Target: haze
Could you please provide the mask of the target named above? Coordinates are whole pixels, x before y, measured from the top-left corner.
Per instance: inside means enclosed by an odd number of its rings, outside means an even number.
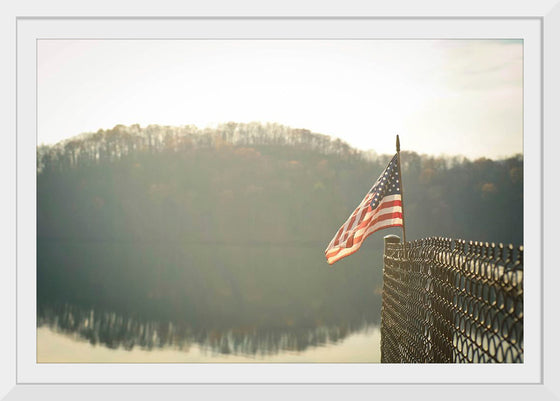
[[[387,153],[394,152],[394,136],[400,134],[403,150],[436,155],[445,154],[497,158],[523,153],[523,44],[517,40],[39,40],[38,48],[38,144],[52,144],[79,134],[122,125],[141,124],[214,126],[224,122],[274,122],[340,138],[359,149]]]

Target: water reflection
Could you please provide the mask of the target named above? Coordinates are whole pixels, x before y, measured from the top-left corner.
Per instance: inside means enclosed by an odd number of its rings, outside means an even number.
[[[381,306],[380,288],[382,268],[375,261],[382,260],[380,251],[370,247],[334,269],[328,268],[321,253],[314,247],[293,247],[277,246],[245,247],[234,245],[219,246],[183,244],[176,242],[125,242],[40,239],[37,244],[37,320],[39,326],[51,327],[56,331],[75,334],[93,344],[99,344],[110,349],[158,349],[169,346],[186,347],[193,344],[223,355],[274,355],[286,351],[301,352],[310,348],[337,343],[356,332],[379,323]]]
[[[243,355],[259,358],[265,358],[285,352],[302,352],[310,348],[336,344],[354,333],[363,331],[372,326],[365,321],[334,326],[300,327],[283,328],[279,327],[238,327],[226,329],[207,329],[194,327],[186,322],[163,322],[138,320],[126,315],[113,312],[89,309],[68,304],[41,306],[38,311],[38,327],[46,326],[56,332],[71,334],[86,340],[93,345],[102,345],[111,349],[124,349],[130,351],[134,349],[153,350],[171,347],[175,349],[188,350],[194,344],[210,354],[233,355]]]

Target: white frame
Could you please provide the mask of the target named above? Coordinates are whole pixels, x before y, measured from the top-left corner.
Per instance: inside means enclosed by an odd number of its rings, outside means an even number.
[[[322,10],[322,15],[341,17],[354,16],[360,22],[365,16],[424,17],[428,16],[447,17],[475,17],[483,22],[487,16],[497,17],[534,18],[544,22],[544,106],[542,110],[544,121],[543,140],[545,146],[541,147],[539,137],[537,151],[542,157],[543,178],[550,186],[545,187],[545,195],[550,196],[549,188],[553,188],[548,172],[553,171],[553,152],[555,140],[551,134],[558,126],[558,117],[552,113],[554,100],[558,100],[558,78],[552,72],[560,69],[558,55],[552,51],[558,47],[560,35],[560,7],[557,1],[533,2],[529,5],[508,2],[500,6],[473,4],[458,11],[438,2],[422,3],[421,9],[414,9],[416,3],[393,2],[391,7],[380,8],[364,2],[357,7],[340,6],[327,9],[317,2],[315,10]],[[546,196],[542,201],[547,219],[542,221],[544,276],[543,285],[545,306],[542,317],[545,329],[542,339],[542,374],[536,384],[498,385],[468,385],[468,398],[491,396],[529,397],[554,399],[559,397],[560,388],[554,381],[554,356],[559,356],[558,347],[549,338],[557,326],[553,314],[558,301],[554,299],[551,284],[559,274],[551,268],[552,229],[557,213],[549,206],[554,204]],[[175,391],[187,389],[191,392],[200,393],[210,390],[226,396],[237,386],[222,384],[218,386],[122,385],[68,385],[24,384],[18,377],[15,347],[17,343],[15,330],[0,331],[1,357],[0,396],[7,394],[9,399],[27,399],[34,396],[44,396],[46,391],[70,398],[81,395],[86,387],[89,397],[124,394],[152,398],[155,391],[166,391],[166,396],[173,396]],[[42,17],[67,14],[66,9],[61,5],[49,8],[49,13],[13,6],[2,13],[3,26],[8,32],[2,36],[5,52],[10,55],[12,63],[8,66],[2,65],[2,77],[6,82],[5,88],[10,88],[2,97],[4,109],[8,111],[8,132],[21,134],[22,130],[28,128],[22,120],[16,126],[16,111],[14,95],[16,91],[16,19],[28,16]],[[16,312],[16,237],[22,235],[17,229],[14,210],[20,206],[22,199],[4,199],[6,218],[4,243],[8,245],[5,254],[9,261],[1,271],[0,300],[8,328],[20,327]],[[396,390],[402,396],[417,396],[422,393],[435,398],[463,397],[462,385],[450,384],[445,386],[413,384],[398,387],[400,372],[394,369],[394,377],[384,383],[395,383],[374,386],[336,385],[323,386],[329,393],[344,396],[350,388],[355,396],[371,394],[394,397]],[[172,15],[224,16],[321,16],[314,13],[288,5],[275,10],[260,10],[249,3],[244,7],[236,4],[235,13],[224,11],[219,13],[206,6],[192,4],[184,7],[177,5],[164,10],[156,8],[142,12],[143,16]],[[300,382],[298,386],[285,385],[251,386],[254,395],[282,398],[295,391],[299,394],[309,393],[318,387],[304,383],[316,382],[330,383],[342,381],[329,377],[332,373],[324,372],[327,380],[283,380],[291,383]],[[3,148],[5,154],[1,161],[7,164],[2,170],[7,176],[5,180],[12,189],[21,184],[11,172],[16,164],[16,142],[19,154],[28,143],[12,134],[7,139],[10,145]],[[80,16],[115,15],[118,11],[117,4],[107,1],[94,10],[78,12]],[[222,383],[258,382],[246,375],[228,380],[217,380]],[[225,377],[219,366],[201,366],[217,377]],[[66,372],[53,378],[59,381],[65,381]],[[31,9],[41,10],[39,1]],[[19,264],[25,254],[17,254]],[[221,10],[229,10],[223,1]],[[23,74],[19,65],[17,73]],[[418,20],[410,18],[410,24]],[[20,158],[17,166],[22,167]],[[537,182],[535,188],[540,188]]]

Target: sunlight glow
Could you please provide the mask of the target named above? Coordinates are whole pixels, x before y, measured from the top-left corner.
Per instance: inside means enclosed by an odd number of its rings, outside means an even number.
[[[111,128],[117,124],[214,126],[224,122],[274,122],[337,137],[362,150],[374,149],[378,153],[394,152],[394,135],[400,135],[404,150],[430,154],[460,154],[470,157],[500,157],[522,152],[523,46],[521,41],[473,40],[40,40],[38,46],[38,144],[51,144],[82,133]]]

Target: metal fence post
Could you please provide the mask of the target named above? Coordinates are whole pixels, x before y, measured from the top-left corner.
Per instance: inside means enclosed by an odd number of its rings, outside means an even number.
[[[396,235],[386,235],[388,236],[384,236],[384,255],[386,252],[387,248],[387,244],[394,243],[400,243],[401,241],[400,237]]]
[[[388,244],[399,244],[402,240],[396,235],[386,235],[384,239],[383,268],[383,281],[382,300],[381,323],[381,342],[380,346],[381,350],[381,362],[390,362],[395,357],[388,355],[387,351],[393,348],[395,344],[393,344],[395,341],[393,337],[397,333],[391,329],[392,325],[387,315],[388,302],[387,289],[387,281],[386,276],[388,257]]]

